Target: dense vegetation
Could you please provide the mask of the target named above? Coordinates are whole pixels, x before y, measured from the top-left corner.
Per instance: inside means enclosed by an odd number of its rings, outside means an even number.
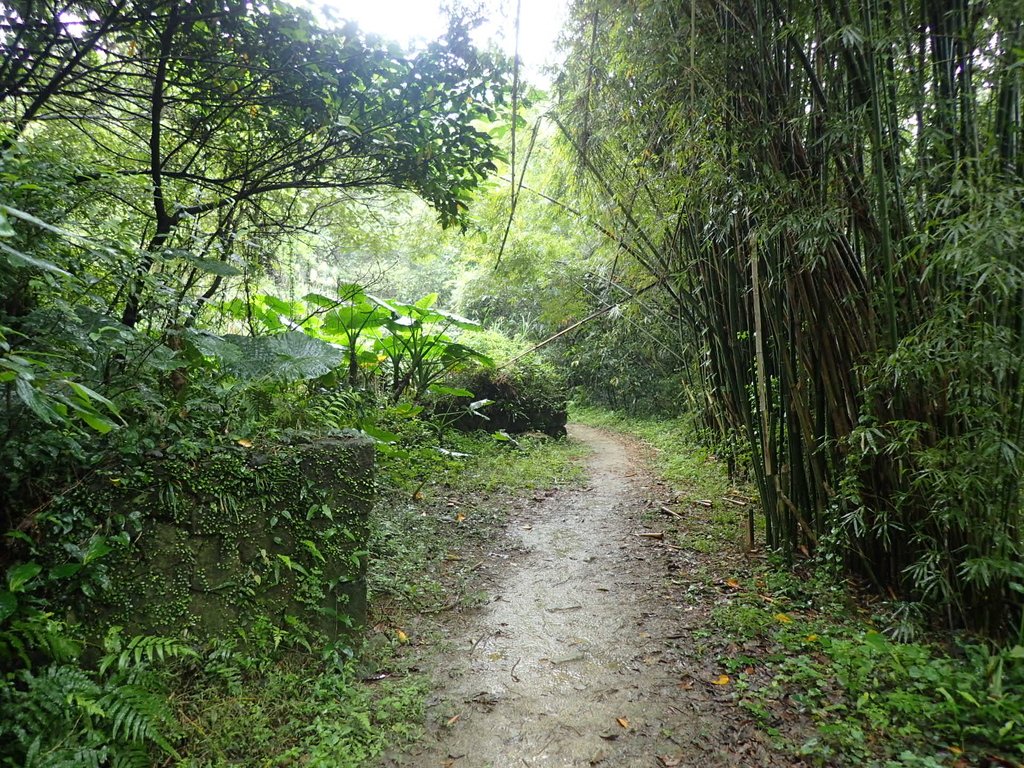
[[[795,600],[815,601],[848,578],[887,601],[874,618],[899,642],[938,628],[955,632],[966,660],[949,658],[930,645],[898,645],[856,623],[831,632],[828,652],[779,672],[801,682],[826,674],[867,697],[816,757],[854,753],[859,734],[903,710],[934,710],[940,739],[962,731],[1005,750],[1020,749],[1021,716],[1003,694],[1019,682],[1024,624],[1024,520],[1022,516],[1024,159],[1024,25],[1017,0],[978,5],[959,0],[767,2],[576,0],[564,41],[566,61],[549,95],[527,87],[506,57],[472,43],[473,18],[453,15],[447,35],[411,53],[344,22],[326,22],[282,2],[122,0],[0,3],[0,564],[0,765],[150,765],[154,755],[196,767],[249,759],[354,766],[412,732],[425,681],[365,686],[374,651],[354,660],[352,641],[327,644],[300,621],[266,622],[219,640],[129,634],[90,613],[110,585],[110,565],[130,556],[145,510],[112,508],[102,488],[139,501],[158,461],[185,473],[214,457],[356,430],[376,441],[380,505],[369,534],[371,595],[388,611],[444,604],[441,582],[423,579],[451,531],[406,509],[433,489],[481,491],[564,478],[566,448],[520,432],[562,433],[566,396],[662,420],[679,417],[721,458],[736,481],[752,480],[764,514],[747,507],[746,535],[815,577],[819,592],[805,594],[776,570],[743,578],[779,580]],[[746,626],[741,608],[719,618],[729,632],[769,638],[790,655],[819,624]],[[393,616],[376,616],[387,643],[406,642]],[[244,714],[243,690],[261,702],[259,718]],[[947,702],[929,688],[951,677]],[[868,678],[871,665],[884,666],[889,683]],[[667,447],[664,424],[644,429]],[[760,717],[766,700],[752,694],[748,707]],[[807,704],[825,711],[833,689]]]
[[[752,466],[765,511],[768,545],[792,553],[823,548],[879,589],[943,615],[948,625],[1016,635],[1022,627],[1021,432],[1024,416],[1020,262],[1024,237],[1024,128],[1021,121],[1021,19],[1019,3],[972,4],[926,0],[899,4],[862,0],[835,3],[599,2],[577,2],[557,120],[591,193],[631,264],[647,274],[632,285],[656,281],[668,297],[657,348],[677,357],[690,399],[708,428]]]

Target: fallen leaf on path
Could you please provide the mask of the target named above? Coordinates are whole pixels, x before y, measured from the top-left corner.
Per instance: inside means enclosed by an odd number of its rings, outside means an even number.
[[[776,613],[773,618],[781,623],[791,623],[792,619],[784,613]]]
[[[665,768],[676,768],[682,765],[682,759],[678,757],[672,757],[665,755],[667,756],[658,756],[659,763]]]
[[[250,448],[254,445],[251,440],[243,438],[236,441],[238,445],[246,448]]]
[[[740,589],[741,586],[738,580],[734,578],[727,578],[724,583],[729,587],[733,589]]]
[[[728,675],[722,674],[712,681],[711,681],[713,685],[721,686],[728,685],[731,679]]]
[[[451,728],[461,717],[461,714],[456,714],[447,721],[445,727]]]
[[[582,653],[578,653],[571,655],[554,659],[550,659],[550,663],[553,665],[563,665],[585,660],[585,655]]]
[[[620,718],[616,718],[617,723],[623,728],[630,728],[630,723],[628,719],[623,717],[618,717]]]
[[[639,537],[657,539],[664,539],[664,532],[641,532],[636,534]]]

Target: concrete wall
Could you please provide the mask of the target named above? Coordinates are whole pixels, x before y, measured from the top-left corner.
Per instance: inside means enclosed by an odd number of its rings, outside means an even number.
[[[132,519],[137,530],[131,545],[112,554],[108,567],[110,586],[103,594],[103,622],[124,625],[127,631],[206,637],[227,635],[268,622],[275,626],[304,625],[333,639],[363,624],[366,616],[365,549],[368,516],[372,504],[374,447],[370,440],[356,436],[297,444],[222,449],[191,461],[154,459],[149,487],[120,489],[112,503],[123,507],[115,511]]]

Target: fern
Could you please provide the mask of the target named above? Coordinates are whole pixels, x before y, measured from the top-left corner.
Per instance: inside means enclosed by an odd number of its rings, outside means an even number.
[[[102,768],[106,766],[110,751],[103,747],[84,747],[69,752],[53,753],[48,753],[42,756],[38,761],[26,762],[25,768]]]
[[[76,666],[53,664],[37,674],[25,668],[11,680],[6,680],[0,694],[0,706],[6,715],[0,725],[0,742],[5,744],[2,754],[9,757],[17,755],[19,745],[24,751],[23,764],[28,768],[63,765],[92,766],[99,757],[95,752],[101,745],[90,739],[81,739],[82,731],[89,731],[88,725],[98,711],[96,703],[103,690],[84,670]]]
[[[41,612],[32,612],[23,618],[12,621],[9,626],[0,630],[0,670],[23,667],[32,668],[40,659],[62,661],[74,659],[81,653],[81,645],[68,635],[64,624]]]
[[[344,390],[333,390],[318,393],[309,400],[299,414],[301,425],[306,428],[324,432],[352,427],[358,422],[362,399],[359,392]]]
[[[173,714],[170,710],[166,697],[140,685],[114,683],[98,702],[109,725],[109,733],[113,740],[133,747],[152,742],[167,754],[176,755],[175,751],[162,732],[170,728],[173,722]]]
[[[17,765],[34,768],[145,768],[153,764],[153,748],[169,756],[178,757],[171,742],[179,728],[154,665],[171,658],[195,657],[195,651],[173,638],[141,636],[123,640],[117,627],[108,634],[105,645],[108,652],[97,671],[83,668],[77,660],[57,659],[39,670],[26,663],[0,680],[0,709],[5,715],[0,721],[0,765]],[[59,621],[45,626],[37,622],[32,631],[5,629],[0,636],[6,647],[26,649],[13,657],[21,661],[40,655],[42,649],[66,647],[49,635],[67,630]],[[29,643],[40,638],[46,641],[34,647]]]
[[[151,663],[172,658],[194,657],[198,654],[180,640],[159,636],[134,636],[122,647],[120,633],[121,627],[113,627],[108,633],[104,647],[110,652],[101,660],[100,670],[101,674],[114,667],[121,672],[139,666],[143,661]]]
[[[111,768],[150,768],[153,764],[152,757],[149,751],[144,745],[137,744],[127,746],[111,757]]]

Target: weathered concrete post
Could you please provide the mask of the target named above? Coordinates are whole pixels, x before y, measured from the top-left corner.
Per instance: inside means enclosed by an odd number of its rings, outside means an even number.
[[[103,598],[104,622],[124,625],[129,632],[184,633],[202,637],[225,635],[266,620],[276,626],[297,625],[317,630],[332,640],[364,624],[366,613],[366,545],[368,518],[373,499],[374,446],[371,440],[354,435],[295,444],[224,448],[192,461],[177,459],[153,462],[151,485],[128,492],[121,488],[109,502],[136,523],[138,530],[130,546],[110,556],[110,586]]]

